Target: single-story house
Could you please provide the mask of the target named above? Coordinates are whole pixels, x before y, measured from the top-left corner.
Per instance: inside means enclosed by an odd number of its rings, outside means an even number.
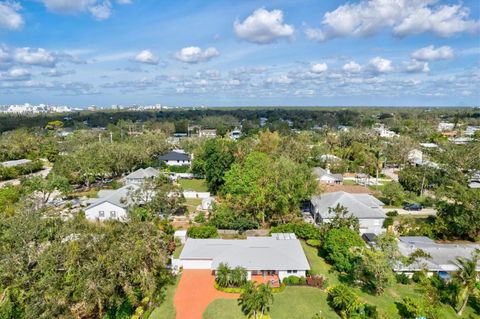
[[[342,174],[332,174],[329,169],[324,169],[320,167],[316,167],[313,169],[318,181],[323,184],[330,184],[328,185],[337,184],[343,184],[343,178]]]
[[[331,154],[323,154],[319,157],[322,162],[336,162],[341,161],[341,159],[335,155]]]
[[[383,225],[386,216],[382,208],[385,204],[369,194],[357,194],[340,191],[339,192],[327,193],[312,197],[311,202],[311,212],[314,219],[317,224],[326,223],[330,223],[335,216],[334,212],[330,212],[330,208],[333,209],[339,205],[345,207],[350,214],[358,218],[360,225],[360,234],[369,233],[378,234],[384,232]]]
[[[185,269],[206,269],[210,270],[214,273],[220,264],[224,263],[233,268],[238,266],[246,268],[249,280],[256,276],[269,276],[282,280],[286,277],[291,276],[305,277],[307,270],[311,269],[300,242],[294,234],[280,233],[275,233],[268,237],[247,237],[247,239],[235,239],[231,240],[221,239],[198,239],[188,238],[182,251],[179,258],[179,265]]]
[[[157,158],[161,161],[165,161],[166,165],[173,166],[190,166],[191,164],[191,156],[182,150],[174,150],[170,152]]]
[[[241,135],[241,131],[237,128],[236,128],[229,133],[229,137],[231,140],[235,140],[239,139]]]
[[[469,188],[473,188],[476,189],[480,188],[480,171],[473,171],[475,172],[471,173],[471,177],[469,180],[469,185],[468,183]]]
[[[142,183],[147,179],[153,179],[159,176],[160,172],[156,169],[151,167],[150,167],[143,169],[141,168],[129,174],[123,178],[123,182],[126,184],[138,183]]]
[[[421,165],[423,161],[423,153],[421,150],[417,149],[412,149],[408,154],[408,159],[411,164],[416,165]]]
[[[420,236],[402,236],[404,237],[399,237],[398,246],[400,252],[403,256],[408,257],[415,251],[420,250],[429,255],[426,257],[421,257],[411,264],[407,265],[400,263],[394,267],[394,271],[410,275],[417,271],[426,270],[429,274],[438,273],[441,275],[447,273],[447,274],[458,270],[458,268],[455,264],[455,259],[459,257],[467,259],[470,259],[476,249],[480,249],[480,245],[476,244],[437,243],[428,237]],[[480,272],[480,261],[476,267],[477,272]]]
[[[98,197],[88,202],[89,206],[85,210],[85,217],[89,220],[101,221],[112,220],[124,221],[128,219],[128,215],[127,213],[128,207],[132,202],[130,194],[140,187],[136,184],[130,184],[115,190],[102,190],[98,192]]]

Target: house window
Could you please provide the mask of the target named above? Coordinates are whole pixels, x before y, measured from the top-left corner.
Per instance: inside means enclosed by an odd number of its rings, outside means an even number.
[[[115,211],[111,211],[110,213],[110,217],[112,218],[116,218],[116,212]]]
[[[105,217],[105,215],[104,211],[99,211],[99,217]]]

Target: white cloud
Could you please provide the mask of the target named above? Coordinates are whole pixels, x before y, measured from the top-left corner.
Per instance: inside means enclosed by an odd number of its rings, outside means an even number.
[[[105,1],[102,3],[100,3],[96,5],[89,7],[89,12],[93,15],[95,19],[100,20],[104,20],[109,18],[112,12],[112,6],[110,2],[111,1]]]
[[[357,3],[349,3],[339,6],[335,10],[325,13],[322,22],[322,27],[318,29],[310,28],[305,31],[308,38],[313,40],[324,41],[337,37],[362,37],[374,35],[382,31],[386,28],[391,28],[394,35],[401,36],[429,32],[444,37],[448,37],[458,33],[467,32],[478,32],[480,28],[480,21],[469,19],[469,9],[461,5],[437,5],[438,0],[364,0]]]
[[[0,28],[4,28],[12,30],[18,30],[24,25],[24,21],[22,17],[18,12],[21,8],[20,4],[16,2],[0,2]]]
[[[286,75],[279,75],[281,76],[267,78],[265,82],[268,84],[291,84],[294,80]]]
[[[310,71],[314,73],[322,73],[328,70],[328,65],[325,63],[317,63],[312,65]]]
[[[29,80],[31,76],[30,72],[27,70],[23,68],[13,68],[6,72],[0,73],[0,78],[1,80],[10,81],[20,81]]]
[[[343,65],[342,69],[346,72],[353,73],[357,73],[361,71],[362,70],[362,66],[354,61],[349,61],[349,62]]]
[[[103,20],[107,19],[111,16],[112,10],[112,2],[109,0],[41,0],[49,11],[59,14],[63,14],[68,15],[89,12],[95,19],[99,20]],[[131,0],[117,0],[115,2],[121,5],[133,3]]]
[[[414,59],[424,61],[430,61],[444,59],[450,59],[454,57],[454,52],[452,48],[448,46],[444,46],[436,48],[432,45],[425,47],[415,51],[410,55]]]
[[[75,73],[75,70],[60,70],[56,68],[52,68],[54,69],[49,69],[48,71],[40,73],[44,76],[51,77],[62,77],[66,75],[73,74]]]
[[[375,57],[370,60],[368,64],[370,70],[377,73],[386,73],[391,72],[395,69],[392,65],[392,61],[381,57]]]
[[[261,8],[254,11],[253,14],[246,18],[243,22],[237,21],[234,22],[234,29],[235,33],[238,37],[247,41],[259,44],[265,44],[274,42],[278,39],[283,38],[289,38],[293,36],[294,30],[294,26],[283,23],[283,12],[280,10],[275,10],[269,11],[263,8]]]
[[[413,59],[407,62],[404,62],[405,68],[406,71],[409,72],[415,73],[416,72],[428,72],[430,71],[428,62],[420,61]]]
[[[150,50],[143,50],[135,56],[134,60],[141,63],[150,64],[154,65],[158,64],[159,60]]]
[[[35,50],[28,47],[20,48],[15,50],[13,57],[15,61],[24,64],[40,66],[47,67],[52,67],[56,65],[57,60],[55,56],[51,53],[44,49],[40,48]]]
[[[209,60],[215,57],[220,55],[219,51],[215,47],[210,47],[204,50],[200,48],[195,46],[190,46],[192,47],[187,47],[183,48],[175,54],[175,58],[182,62],[189,63],[196,63]]]

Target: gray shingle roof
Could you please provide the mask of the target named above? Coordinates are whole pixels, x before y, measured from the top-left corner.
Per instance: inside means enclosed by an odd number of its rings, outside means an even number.
[[[125,175],[125,179],[142,179],[158,177],[160,173],[159,171],[151,167],[150,167],[143,169],[141,168],[133,172],[126,176]]]
[[[115,190],[104,190],[99,192],[98,195],[99,197],[93,200],[87,208],[89,209],[105,202],[111,203],[120,207],[126,208],[131,202],[130,193],[139,188],[139,185],[127,185]]]
[[[377,218],[379,219],[386,218],[386,216],[382,209],[383,203],[374,197],[368,194],[354,194],[341,191],[339,192],[327,193],[312,197],[311,201],[316,213],[320,214],[323,219],[332,219],[335,215],[329,212],[329,208],[334,208],[338,205],[344,206],[352,215],[360,219]]]
[[[20,165],[28,164],[28,163],[32,162],[31,160],[27,159],[20,159],[18,160],[14,160],[2,162],[1,161],[0,166],[7,167],[12,167]]]
[[[289,234],[288,236],[276,235],[272,235],[272,237],[248,237],[244,240],[204,239],[195,239],[189,238],[186,242],[179,259],[212,259],[212,266],[215,270],[221,262],[226,263],[231,267],[241,266],[249,270],[309,270],[310,267],[300,243],[298,239]]]
[[[188,161],[190,160],[190,156],[189,154],[175,151],[172,151],[164,155],[158,157],[159,160],[168,161],[170,160],[175,161]]]
[[[422,258],[410,265],[405,265],[399,264],[395,270],[410,271],[420,270],[425,268],[431,271],[453,271],[457,270],[457,266],[453,263],[458,256],[466,259],[470,259],[475,249],[480,249],[480,245],[476,244],[443,244],[437,243],[427,237],[417,236],[405,236],[399,238],[398,246],[401,254],[407,256],[419,249],[429,254],[431,258]],[[477,266],[477,271],[480,271],[480,260]]]
[[[343,177],[342,174],[333,174],[328,172],[327,170],[320,167],[315,167],[313,170],[315,174],[319,179],[324,176],[327,176],[338,181],[343,181]]]

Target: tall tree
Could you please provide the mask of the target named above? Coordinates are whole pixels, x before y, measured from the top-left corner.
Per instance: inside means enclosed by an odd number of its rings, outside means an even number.
[[[458,315],[462,315],[470,297],[477,291],[478,294],[478,288],[476,287],[478,279],[478,274],[476,269],[478,264],[480,251],[478,250],[473,254],[471,259],[457,258],[455,263],[459,270],[455,274],[455,280],[460,284],[460,288],[458,296],[460,301],[461,301],[461,305],[457,312]]]

